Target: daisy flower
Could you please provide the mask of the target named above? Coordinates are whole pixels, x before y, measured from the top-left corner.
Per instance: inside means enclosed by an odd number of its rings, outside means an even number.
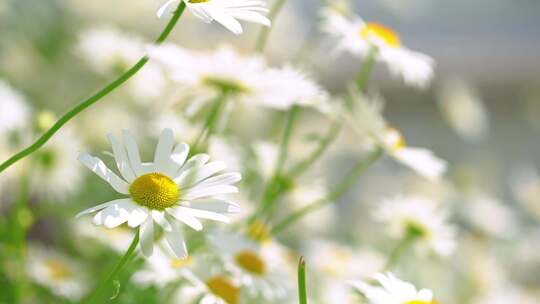
[[[0,113],[0,134],[18,129],[24,128],[29,121],[31,111],[24,97],[13,89],[9,84],[1,80],[0,81],[0,103],[2,110]]]
[[[157,12],[158,17],[162,16],[172,4],[184,1],[189,11],[198,18],[207,23],[214,21],[219,23],[232,32],[237,35],[243,33],[243,29],[238,20],[261,24],[268,27],[271,25],[271,21],[266,17],[263,14],[268,12],[265,1],[261,0],[168,0]]]
[[[456,246],[456,235],[455,228],[447,223],[447,217],[445,212],[437,209],[434,203],[423,198],[417,197],[396,197],[385,201],[377,208],[373,215],[376,220],[386,225],[391,235],[396,238],[403,239],[410,237],[414,238],[416,242],[442,256],[447,256],[453,253]]]
[[[33,279],[36,283],[47,288],[54,294],[73,300],[79,300],[85,294],[88,285],[88,281],[85,275],[85,270],[77,263],[68,257],[61,253],[34,245],[28,248],[27,270],[29,277]]]
[[[362,281],[355,281],[351,282],[351,285],[365,296],[370,304],[435,304],[436,302],[433,298],[432,290],[424,289],[417,290],[413,284],[400,280],[391,273],[381,274],[383,273],[379,273],[374,276],[374,278],[382,286],[373,286]]]
[[[390,28],[378,23],[366,22],[357,16],[352,16],[348,18],[340,11],[330,7],[322,8],[321,14],[323,18],[322,28],[324,32],[339,40],[336,47],[336,52],[347,52],[355,56],[366,57],[374,51],[377,60],[386,64],[393,75],[401,77],[406,84],[420,88],[426,88],[433,77],[434,62],[432,58],[424,54],[410,50],[402,45],[401,38]]]
[[[88,209],[78,214],[78,216],[95,213],[94,224],[112,228],[127,222],[129,227],[139,227],[141,250],[146,257],[151,256],[153,251],[155,223],[163,229],[167,243],[176,256],[182,258],[188,255],[181,227],[182,223],[196,230],[202,230],[203,227],[199,219],[208,219],[223,222],[229,222],[228,214],[239,212],[237,204],[222,199],[217,196],[229,193],[236,193],[238,189],[231,185],[242,179],[239,173],[221,173],[227,166],[221,161],[208,162],[211,156],[204,154],[198,154],[188,159],[189,145],[182,143],[174,146],[173,133],[171,129],[164,129],[157,145],[153,162],[142,162],[137,145],[133,136],[129,131],[123,131],[122,141],[111,134],[108,137],[113,149],[113,155],[121,177],[108,168],[101,159],[83,153],[79,157],[80,162],[110,184],[114,190],[129,197],[111,201]]]
[[[353,96],[355,102],[353,110],[339,110],[351,128],[360,135],[366,137],[385,150],[391,156],[398,161],[409,167],[419,174],[429,179],[434,180],[438,179],[446,170],[447,165],[445,161],[439,158],[428,149],[415,147],[408,147],[405,140],[399,131],[389,126],[382,115],[383,108],[384,108],[382,100],[376,98],[370,99],[360,96]]]
[[[288,267],[285,249],[276,244],[270,240],[264,243],[257,243],[239,234],[230,233],[223,231],[213,231],[209,236],[210,241],[215,251],[219,253],[225,264],[225,268],[230,271],[240,284],[248,290],[249,296],[255,298],[260,296],[267,301],[277,300],[286,297],[289,291],[287,283],[294,279],[286,271]]]
[[[251,57],[243,57],[230,47],[224,46],[210,53],[196,53],[172,44],[164,44],[159,46],[150,47],[149,52],[151,58],[163,65],[174,82],[180,86],[180,90],[197,97],[200,102],[207,102],[216,98],[226,91],[228,95],[241,102],[256,104],[279,110],[285,110],[294,105],[315,105],[327,96],[322,89],[304,73],[290,66],[279,68],[269,68],[263,58],[257,56]]]

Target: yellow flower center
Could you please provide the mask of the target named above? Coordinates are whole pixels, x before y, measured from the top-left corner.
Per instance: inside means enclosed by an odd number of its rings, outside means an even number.
[[[264,262],[255,252],[248,250],[244,250],[240,252],[235,256],[235,262],[243,269],[255,275],[260,276],[264,275],[266,272],[266,266]]]
[[[129,188],[129,192],[133,200],[140,205],[153,209],[163,210],[164,209],[175,205],[179,201],[180,195],[180,190],[177,184],[169,177],[159,173],[149,173],[139,177],[134,181],[132,183]]]
[[[420,238],[429,238],[429,229],[424,225],[414,220],[410,220],[405,223],[406,232],[409,237]]]
[[[218,296],[224,300],[228,304],[237,304],[239,301],[239,288],[234,285],[226,278],[222,276],[214,276],[207,280],[206,283],[207,286],[214,295]]]
[[[249,92],[249,89],[245,85],[240,82],[229,79],[217,77],[213,77],[209,76],[211,77],[206,77],[203,79],[203,83],[210,86],[215,87],[221,90],[226,90],[230,92],[237,93],[244,93]]]
[[[59,260],[50,260],[45,263],[47,267],[50,272],[51,277],[56,280],[62,280],[71,277],[72,273],[70,267],[63,262]]]
[[[396,151],[406,147],[406,142],[404,138],[401,133],[397,130],[391,127],[387,127],[385,136],[385,140],[387,144],[391,150]]]
[[[192,258],[190,257],[184,259],[176,258],[170,260],[170,266],[175,269],[178,269],[193,265],[192,264]]]
[[[267,226],[263,221],[259,220],[255,220],[252,224],[249,225],[247,233],[247,236],[253,240],[257,241],[258,242],[262,242],[266,241],[270,239],[270,232]]]
[[[367,39],[374,37],[379,39],[384,42],[387,46],[394,47],[400,47],[401,43],[400,39],[396,32],[390,28],[378,23],[366,23],[364,27],[361,30],[360,34],[362,38]]]

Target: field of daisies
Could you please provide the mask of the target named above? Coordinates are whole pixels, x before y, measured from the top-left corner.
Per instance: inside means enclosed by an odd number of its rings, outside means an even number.
[[[469,40],[452,34],[456,20],[445,26],[443,18],[421,18],[437,10],[437,4],[419,0],[395,1],[287,0],[0,0],[0,303],[46,303],[307,304],[540,304],[540,91],[534,85],[540,70],[527,61],[531,53],[514,53],[520,48],[495,48],[496,34],[485,34],[459,21]],[[516,14],[509,33],[518,33],[520,24],[535,28],[525,9],[519,22]],[[475,20],[473,3],[458,14],[465,20]],[[498,32],[503,37],[505,21],[497,18]],[[485,4],[486,15],[502,4]],[[423,37],[429,22],[436,30]],[[485,48],[470,47],[475,38]]]

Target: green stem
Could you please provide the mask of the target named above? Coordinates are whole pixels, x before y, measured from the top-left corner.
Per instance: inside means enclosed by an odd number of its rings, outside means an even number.
[[[275,200],[284,190],[279,184],[281,181],[281,174],[288,155],[289,142],[293,131],[295,122],[300,108],[295,105],[289,110],[284,131],[280,145],[278,159],[272,176],[266,185],[258,208],[248,221],[250,225],[254,220],[267,211]]]
[[[0,165],[0,173],[18,161],[26,157],[36,151],[46,143],[57,132],[69,121],[77,115],[113,91],[132,77],[148,62],[149,58],[145,55],[127,71],[95,94],[82,102],[70,110],[65,114],[49,129],[38,138],[34,143],[11,157]],[[175,12],[167,25],[156,40],[154,44],[161,44],[168,36],[181,16],[185,8],[185,3],[182,1]]]
[[[263,26],[258,36],[256,43],[256,51],[261,54],[264,50],[266,46],[271,27],[269,27]],[[273,23],[275,19],[285,2],[285,0],[276,0],[270,10],[268,17]]]
[[[224,89],[220,95],[216,98],[204,125],[193,144],[191,149],[193,153],[197,153],[197,149],[206,144],[210,137],[215,131],[215,127],[221,112],[225,106],[225,104],[229,94],[227,89]]]
[[[326,197],[316,202],[306,206],[290,214],[272,228],[271,233],[272,235],[276,235],[292,224],[299,220],[308,214],[324,206],[337,200],[348,191],[350,187],[354,184],[358,177],[362,175],[365,171],[368,168],[380,158],[383,154],[383,149],[377,148],[374,152],[370,153],[367,158],[361,161],[351,170],[347,176],[343,178],[333,191],[329,193]]]
[[[298,284],[299,300],[299,304],[307,304],[307,296],[305,272],[305,261],[303,257],[301,257],[298,266]]]
[[[385,270],[390,270],[399,260],[399,259],[402,255],[416,239],[418,237],[413,234],[409,234],[403,238],[389,255],[385,265]]]
[[[17,198],[14,208],[14,215],[13,219],[15,240],[14,240],[19,270],[17,277],[17,296],[20,302],[23,302],[27,295],[26,288],[27,286],[25,266],[26,268],[26,243],[27,231],[31,224],[31,215],[28,207],[29,193],[29,182],[27,177],[22,177],[20,182],[19,195]]]
[[[377,55],[379,50],[375,47],[370,47],[372,48],[368,51],[368,55],[366,57],[357,77],[357,82],[356,80],[358,90],[361,92],[365,89],[371,73],[375,64]]]
[[[137,231],[129,247],[126,252],[111,272],[104,281],[101,281],[91,294],[84,300],[80,303],[86,304],[95,302],[96,298],[99,299],[99,297],[103,291],[103,289],[110,285],[114,279],[122,269],[132,256],[138,244],[139,240],[139,231]]]

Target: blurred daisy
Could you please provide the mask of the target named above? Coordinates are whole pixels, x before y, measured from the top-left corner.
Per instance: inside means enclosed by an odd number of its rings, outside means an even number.
[[[7,83],[1,80],[0,81],[0,108],[2,109],[0,112],[0,132],[1,136],[5,136],[5,132],[12,131],[16,129],[21,129],[28,125],[30,117],[31,110],[23,96],[17,92]]]
[[[67,197],[76,193],[82,185],[83,179],[83,175],[81,169],[77,163],[77,156],[83,146],[70,128],[64,128],[50,143],[32,155],[32,163],[25,169],[30,171],[29,177],[30,189],[34,195],[42,196],[51,202],[63,202]]]
[[[239,283],[233,278],[226,274],[222,266],[218,265],[218,261],[211,258],[205,255],[199,255],[193,259],[191,268],[192,272],[187,272],[185,277],[189,283],[182,286],[175,295],[175,302],[180,303],[222,304],[236,304],[243,303],[243,297]]]
[[[113,28],[105,27],[97,27],[85,30],[80,34],[77,50],[81,57],[87,61],[91,68],[101,74],[122,73],[133,65],[145,55],[145,48],[146,42],[142,39],[136,36],[128,34]],[[144,102],[148,99],[154,99],[162,96],[167,84],[164,76],[159,66],[152,63],[147,63],[127,84],[127,88],[136,101]]]
[[[27,267],[28,276],[33,279],[36,283],[48,288],[54,294],[73,300],[79,300],[86,292],[88,284],[84,269],[77,263],[68,257],[58,252],[36,246],[30,246],[28,250]]]
[[[382,286],[373,286],[362,281],[355,281],[351,282],[352,286],[365,296],[370,304],[435,304],[436,302],[433,298],[433,294],[431,290],[425,289],[417,290],[415,286],[410,283],[402,281],[394,276],[391,272],[385,274],[379,273],[374,276],[374,278]]]
[[[189,146],[183,142],[174,147],[173,131],[166,128],[162,133],[156,148],[153,162],[147,163],[141,161],[138,148],[134,138],[129,131],[124,131],[121,141],[110,133],[108,137],[113,149],[113,155],[122,178],[108,168],[99,158],[83,153],[79,157],[80,162],[110,184],[116,191],[130,197],[115,200],[90,208],[78,214],[78,216],[96,212],[94,223],[109,228],[113,228],[127,222],[129,227],[140,227],[140,244],[143,254],[148,257],[152,255],[154,240],[154,222],[164,230],[167,243],[176,256],[182,258],[188,256],[180,222],[196,230],[202,230],[202,225],[198,218],[226,222],[230,221],[226,214],[239,212],[238,206],[234,203],[220,199],[216,196],[239,191],[236,187],[231,185],[242,179],[239,173],[221,173],[227,166],[219,161],[208,162],[210,158],[207,154],[198,154],[188,159]]]
[[[454,130],[465,139],[473,141],[481,139],[488,132],[488,118],[486,109],[483,102],[473,88],[462,82],[454,80],[446,83],[439,89],[439,104],[442,115]]]
[[[454,228],[447,223],[445,212],[438,210],[434,203],[423,198],[417,197],[396,197],[383,202],[379,205],[374,213],[374,218],[387,226],[391,235],[397,238],[402,239],[411,238],[415,243],[432,250],[439,255],[446,256],[452,254],[456,246],[456,233]]]
[[[220,254],[225,264],[224,267],[233,273],[233,276],[238,279],[242,287],[246,288],[249,292],[249,296],[255,298],[261,296],[267,301],[276,301],[285,297],[288,292],[288,283],[294,278],[288,276],[287,267],[286,253],[285,249],[271,241],[266,242],[262,244],[255,242],[239,234],[230,233],[223,231],[213,231],[209,236],[210,241],[215,251]]]
[[[377,23],[364,22],[360,17],[354,15],[348,18],[341,12],[331,7],[322,8],[321,14],[323,18],[322,29],[331,36],[339,40],[335,51],[342,52],[348,52],[356,56],[367,58],[371,52],[375,52],[376,60],[383,62],[387,65],[391,73],[402,78],[406,84],[420,88],[424,88],[428,86],[433,76],[433,70],[434,62],[432,58],[424,54],[412,51],[402,45],[401,40],[397,33],[391,29],[381,24]]]
[[[476,228],[490,236],[500,238],[511,238],[515,236],[518,230],[518,227],[514,213],[512,209],[504,204],[496,198],[484,193],[475,193],[466,198],[466,208],[462,208],[464,213],[463,216]],[[489,218],[485,216],[489,214]]]
[[[168,283],[177,282],[181,278],[192,275],[189,268],[192,264],[192,258],[182,259],[175,257],[173,253],[168,250],[166,246],[156,247],[154,254],[145,261],[145,266],[133,275],[133,281],[137,284],[144,287],[152,285],[163,289]]]
[[[510,182],[513,195],[526,209],[526,210],[540,222],[540,174],[534,164],[522,164],[513,170]]]
[[[360,135],[369,138],[382,148],[391,156],[398,161],[411,168],[419,174],[429,179],[434,180],[440,177],[446,170],[446,162],[433,154],[433,152],[427,149],[407,146],[405,140],[398,130],[390,127],[382,115],[383,107],[383,102],[378,98],[371,99],[361,96],[354,96],[355,103],[352,111],[346,110],[341,111],[346,122]]]
[[[241,20],[259,24],[270,27],[271,21],[266,17],[263,14],[268,12],[265,1],[261,0],[183,0],[187,7],[192,14],[206,23],[216,21],[235,34],[238,35],[242,33],[243,29],[241,25],[237,20]],[[157,12],[158,17],[162,16],[173,3],[178,3],[182,0],[168,0]]]
[[[173,81],[181,87],[179,89],[193,96],[198,96],[199,102],[209,102],[226,93],[234,99],[243,102],[252,103],[279,110],[285,110],[294,105],[315,105],[325,98],[325,92],[302,72],[291,67],[277,68],[269,68],[261,57],[243,57],[229,47],[221,47],[210,53],[195,53],[172,44],[165,44],[160,46],[150,48],[149,53],[152,59],[162,64],[169,73]]]
[[[89,244],[88,239],[94,240],[114,250],[115,252],[123,254],[130,244],[133,238],[133,231],[125,226],[121,226],[110,229],[100,226],[95,226],[88,220],[78,220],[74,223],[77,234],[83,237],[79,245],[84,247],[87,252],[89,247],[96,248],[95,243],[91,243]]]

